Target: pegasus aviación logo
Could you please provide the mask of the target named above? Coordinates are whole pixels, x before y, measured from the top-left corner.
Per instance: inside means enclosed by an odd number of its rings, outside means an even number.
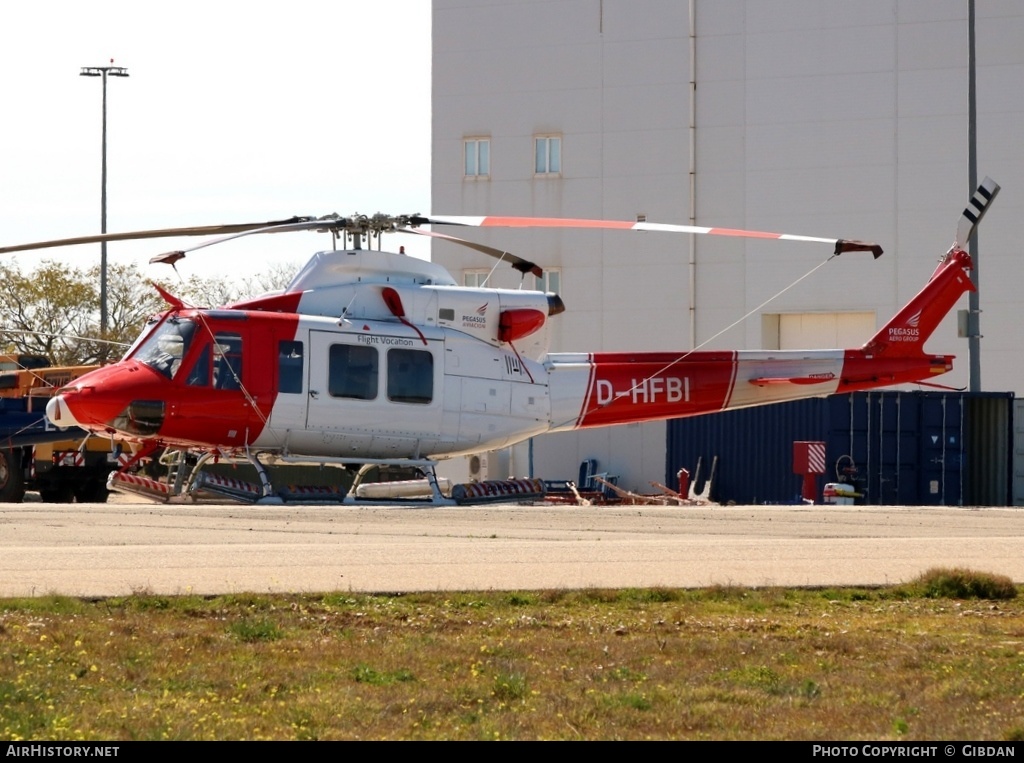
[[[489,304],[490,303],[484,303],[475,310],[473,315],[463,314],[462,317],[462,322],[464,327],[480,327],[486,324],[486,314]]]

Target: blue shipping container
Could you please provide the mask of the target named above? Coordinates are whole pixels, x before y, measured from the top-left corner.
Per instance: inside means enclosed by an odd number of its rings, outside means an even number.
[[[822,441],[826,443],[826,473],[817,478],[817,497],[826,482],[851,481],[864,497],[857,502],[882,505],[971,505],[981,495],[988,504],[1004,505],[1010,501],[1009,463],[970,463],[971,452],[997,453],[996,459],[1011,459],[1009,422],[1012,418],[1012,393],[965,394],[952,392],[878,391],[817,398],[669,421],[666,472],[667,484],[673,484],[680,466],[693,474],[700,459],[699,490],[717,456],[711,499],[725,504],[800,503],[802,477],[793,473],[793,441]]]

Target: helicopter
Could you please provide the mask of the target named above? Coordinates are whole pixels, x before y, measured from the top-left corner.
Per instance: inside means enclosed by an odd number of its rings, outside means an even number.
[[[557,293],[461,286],[437,263],[362,245],[400,231],[455,242],[505,262],[523,274],[542,274],[541,266],[502,250],[435,231],[438,226],[583,228],[781,239],[833,245],[833,255],[861,251],[881,256],[881,246],[866,242],[732,229],[639,222],[529,217],[402,215],[296,217],[278,221],[106,234],[0,248],[0,253],[92,242],[187,236],[216,236],[191,248],[159,254],[150,261],[175,264],[190,251],[253,234],[313,230],[331,233],[335,247],[315,254],[284,290],[215,308],[193,307],[157,285],[170,309],[153,317],[121,360],[75,379],[49,401],[45,413],[55,427],[74,427],[134,444],[135,459],[111,477],[111,485],[163,500],[190,500],[203,490],[254,503],[327,498],[353,502],[353,494],[290,492],[273,484],[267,466],[284,462],[350,465],[400,464],[418,467],[431,487],[431,503],[446,503],[433,470],[438,460],[503,448],[544,433],[666,419],[911,382],[924,383],[951,370],[954,356],[925,353],[924,343],[963,294],[973,289],[966,243],[1000,188],[986,177],[965,209],[953,244],[923,288],[860,348],[804,351],[548,352],[546,326],[566,308]],[[257,470],[259,485],[208,477],[203,466],[223,459],[245,460]],[[172,470],[165,482],[132,474],[134,464],[159,452]]]

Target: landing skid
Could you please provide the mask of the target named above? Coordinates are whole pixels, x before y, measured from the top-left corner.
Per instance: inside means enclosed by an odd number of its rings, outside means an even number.
[[[166,481],[124,472],[111,473],[107,487],[165,503],[195,503],[205,500],[229,500],[244,504],[259,505],[353,505],[453,506],[457,503],[443,492],[451,488],[447,480],[439,480],[436,474],[436,462],[424,459],[385,459],[317,458],[247,453],[244,458],[218,457],[212,452],[197,455],[190,451],[177,450],[164,453],[159,462],[168,469]],[[362,465],[350,489],[331,485],[273,484],[268,466],[293,465],[346,467],[353,464]],[[382,467],[399,467],[417,471],[423,478],[387,483],[366,483],[367,465]],[[256,471],[257,482],[203,470],[212,459],[217,462],[247,464]]]
[[[246,453],[245,457],[220,457],[211,452],[200,454],[188,451],[177,450],[166,452],[159,460],[168,470],[166,481],[124,472],[113,472],[108,481],[108,488],[131,493],[164,503],[195,503],[205,500],[228,500],[251,505],[320,505],[432,507],[540,500],[545,492],[543,480],[519,479],[452,485],[436,475],[436,462],[425,459],[390,459],[316,458],[267,454]],[[273,484],[269,468],[284,465],[323,467],[329,465],[344,467],[352,464],[361,465],[350,488],[326,485]],[[247,464],[255,470],[258,481],[254,482],[204,470],[212,460],[229,463]],[[404,471],[417,478],[375,482],[368,479],[374,471],[385,472],[389,470]]]

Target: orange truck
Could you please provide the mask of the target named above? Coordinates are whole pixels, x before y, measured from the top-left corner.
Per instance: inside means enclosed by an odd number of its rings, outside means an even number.
[[[56,430],[44,417],[46,402],[60,387],[98,366],[76,366],[54,367],[45,356],[23,355],[0,355],[0,502],[21,502],[28,490],[37,491],[44,502],[104,502],[108,494],[106,484],[109,473],[117,468],[122,455],[120,446],[108,439],[86,435],[83,430]]]

